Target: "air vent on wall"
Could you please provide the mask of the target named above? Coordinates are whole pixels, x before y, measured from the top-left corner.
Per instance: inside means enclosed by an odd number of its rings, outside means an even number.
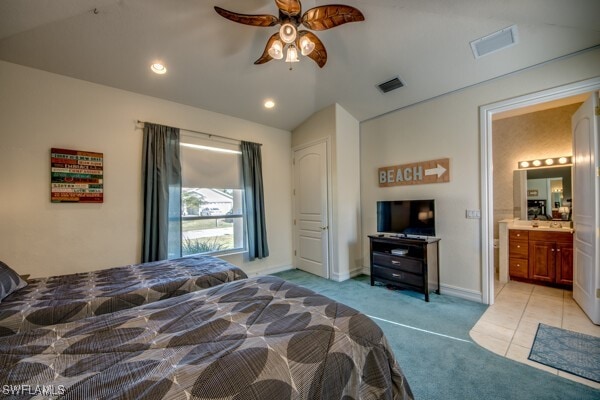
[[[386,82],[379,84],[378,87],[383,93],[386,93],[404,86],[404,83],[398,78],[400,77],[396,77]]]
[[[514,45],[518,43],[518,35],[517,26],[513,25],[471,42],[470,43],[474,56],[476,59],[500,50]]]

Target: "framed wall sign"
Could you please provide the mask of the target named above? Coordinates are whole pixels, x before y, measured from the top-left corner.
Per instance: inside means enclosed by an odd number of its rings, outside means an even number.
[[[379,187],[384,187],[406,185],[414,185],[434,183],[444,183],[450,181],[450,167],[449,158],[418,162],[407,164],[378,168],[378,175]]]
[[[86,151],[51,148],[51,202],[60,203],[60,202],[97,203],[103,203],[103,153],[99,153]]]

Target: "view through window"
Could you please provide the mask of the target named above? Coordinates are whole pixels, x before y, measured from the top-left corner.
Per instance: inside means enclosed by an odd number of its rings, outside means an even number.
[[[243,191],[239,189],[191,188],[182,188],[182,256],[201,253],[220,252],[244,248],[242,204]]]

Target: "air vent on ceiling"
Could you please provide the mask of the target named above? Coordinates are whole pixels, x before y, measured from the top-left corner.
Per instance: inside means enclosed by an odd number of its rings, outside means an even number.
[[[378,87],[383,93],[386,93],[404,86],[404,83],[398,78],[400,77],[396,77],[386,82],[379,84]]]
[[[517,26],[513,25],[471,42],[470,43],[474,56],[476,59],[500,50],[514,45],[518,43],[518,35]]]

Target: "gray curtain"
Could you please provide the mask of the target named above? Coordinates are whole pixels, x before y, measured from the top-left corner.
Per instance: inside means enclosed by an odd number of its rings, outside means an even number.
[[[179,257],[181,256],[181,171],[179,137],[179,128],[168,127],[149,123],[145,123],[144,128],[143,157],[143,198],[144,204],[143,225],[142,262],[147,262]]]
[[[242,157],[242,173],[244,193],[244,214],[246,218],[246,229],[248,244],[249,258],[250,262],[256,258],[263,258],[269,256],[264,209],[264,201],[262,171],[262,167],[261,144],[242,141],[241,145]]]

